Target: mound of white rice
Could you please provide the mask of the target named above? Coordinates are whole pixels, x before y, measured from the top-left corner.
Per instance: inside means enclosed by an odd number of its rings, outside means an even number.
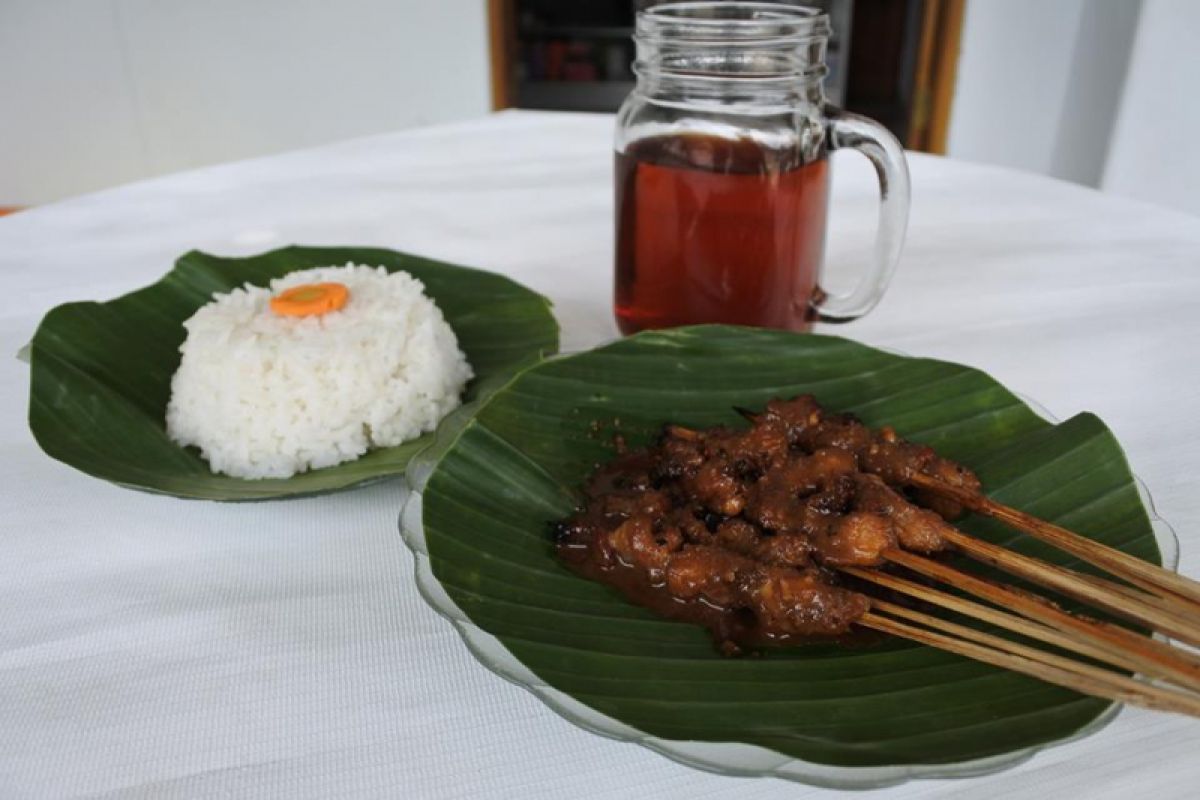
[[[441,418],[460,404],[460,396],[472,372],[453,332],[419,281],[406,273],[350,264],[295,272],[271,282],[270,289],[249,285],[215,297],[184,323],[187,333],[167,410],[167,433],[177,444],[197,446],[213,471],[244,478],[280,478],[358,458],[372,447],[394,446],[432,430]],[[349,289],[349,300],[341,310],[308,317],[279,316],[269,309],[270,296],[299,284],[339,282]]]

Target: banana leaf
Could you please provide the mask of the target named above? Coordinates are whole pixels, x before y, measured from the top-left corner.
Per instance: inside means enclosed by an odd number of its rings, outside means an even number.
[[[544,297],[502,276],[383,249],[335,247],[288,247],[251,257],[225,258],[194,251],[181,256],[172,271],[155,284],[105,303],[81,302],[57,306],[44,317],[30,345],[31,378],[29,424],[38,443],[47,454],[86,473],[131,488],[183,497],[217,500],[271,499],[335,491],[401,474],[412,457],[433,439],[429,434],[396,447],[375,449],[358,460],[282,479],[246,480],[213,473],[195,449],[178,447],[166,436],[165,411],[185,334],[182,323],[216,294],[250,283],[260,285],[295,270],[352,262],[407,271],[422,281],[452,327],[477,376],[466,392],[466,401],[478,398],[487,386],[513,370],[557,350],[558,328]]]
[[[680,760],[734,774],[772,774],[836,786],[884,785],[907,777],[977,773],[1028,755],[1033,749],[1095,728],[1112,716],[1111,703],[895,638],[853,647],[823,644],[772,650],[757,659],[718,656],[706,630],[656,617],[605,586],[576,576],[555,558],[548,525],[573,511],[586,474],[613,455],[616,432],[633,448],[650,442],[668,421],[697,427],[744,424],[732,407],[760,408],[771,398],[813,393],[826,408],[854,412],[871,426],[885,425],[977,470],[989,495],[1147,560],[1162,563],[1150,517],[1116,439],[1098,418],[1086,413],[1052,425],[987,374],[962,365],[887,353],[841,338],[714,326],[644,333],[586,353],[547,360],[521,373],[477,408],[461,414],[408,470],[414,494],[402,518],[405,537],[417,554],[418,579],[428,600],[454,621],[476,655],[502,675],[527,686],[567,717],[604,734],[646,743]],[[962,528],[1015,550],[1088,572],[1087,565],[998,524],[969,516]]]

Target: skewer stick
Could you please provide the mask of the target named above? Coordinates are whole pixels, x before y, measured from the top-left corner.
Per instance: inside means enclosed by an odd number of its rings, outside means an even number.
[[[1200,716],[1200,698],[1137,681],[1105,670],[1040,651],[1004,639],[913,612],[905,613],[910,619],[915,617],[949,633],[958,634],[961,638],[913,625],[869,611],[859,620],[859,624],[1046,681],[1081,693],[1158,710]],[[882,608],[902,608],[885,604]]]
[[[1087,616],[1082,613],[1067,613],[1052,601],[1032,591],[1011,585],[1003,585],[1003,588],[1012,593],[1026,598],[1030,601],[1071,617],[1103,628],[1119,638],[1123,638],[1136,646],[1144,645],[1166,657],[1171,658],[1200,670],[1200,653],[1192,649],[1179,647],[1138,633],[1121,626],[1106,623]]]
[[[757,424],[759,422],[760,414],[744,407],[734,405],[736,406],[732,407],[734,411],[745,419],[753,424]]]
[[[1200,694],[1149,683],[1099,667],[1070,659],[1051,652],[1041,650],[991,634],[961,625],[911,609],[884,601],[873,602],[873,608],[953,635],[1015,654],[1024,656],[1039,662],[1079,671],[1102,680],[1111,680],[1127,689],[1147,688],[1169,699],[1189,703],[1193,709],[1200,705]]]
[[[883,554],[885,559],[968,592],[1026,617],[1050,626],[1073,638],[1082,638],[1090,643],[1121,651],[1139,671],[1147,675],[1168,680],[1190,689],[1200,690],[1200,660],[1186,652],[1120,627],[1068,614],[1046,600],[991,583],[923,557],[892,548]]]
[[[1132,584],[1170,601],[1185,599],[1191,604],[1177,609],[1189,615],[1200,615],[1200,583],[1085,537],[1019,510],[994,501],[981,493],[948,484],[930,475],[916,473],[909,478],[909,485],[942,495],[973,511],[995,518],[1017,529],[1059,548]],[[757,423],[761,415],[745,408],[735,406],[734,411],[752,423]]]
[[[1177,616],[1183,616],[1188,620],[1196,624],[1200,624],[1200,620],[1194,616],[1193,606],[1185,600],[1174,595],[1168,597],[1148,592],[1064,567],[1055,567],[1059,570],[1068,573],[1085,582],[1106,588],[1110,591],[1136,600]]]
[[[1156,597],[1131,590],[1119,592],[1116,585],[1101,579],[1084,580],[1079,574],[973,537],[952,528],[943,532],[943,537],[972,558],[1084,602],[1109,610],[1135,623],[1144,625],[1193,645],[1200,645],[1200,616],[1191,618],[1142,599]]]
[[[930,490],[976,512],[992,516],[1101,568],[1147,592],[1144,592],[1033,559],[953,530],[946,538],[967,555],[1054,590],[1108,610],[1190,643],[1200,644],[1200,584],[1015,509],[997,503],[977,492],[948,484],[920,472],[905,482],[912,487]],[[994,584],[899,549],[885,552],[884,558],[1013,610],[1033,623],[1018,623],[1009,615],[974,604],[972,611],[959,611],[981,619],[989,616],[997,624],[1041,640],[1054,639],[1057,646],[1200,691],[1200,656],[1137,634],[1121,627],[1069,614],[1044,598],[1013,587]],[[734,410],[752,423],[759,423],[761,415],[737,406]],[[1040,663],[1043,668],[1064,669],[1062,664]],[[939,625],[954,625],[940,620]]]
[[[1040,540],[1051,544],[1146,590],[1168,597],[1174,595],[1200,604],[1200,583],[1087,538],[1022,511],[997,502],[981,494],[950,485],[928,475],[916,474],[911,479],[911,485],[943,495],[971,510],[997,519]]]
[[[859,578],[962,615],[1000,627],[1028,638],[1035,639],[1071,652],[1135,672],[1139,669],[1136,659],[1127,658],[1122,650],[1098,646],[1085,639],[1076,639],[1044,624],[923,585],[885,572],[855,567],[844,567],[840,570]]]
[[[703,438],[703,434],[699,431],[675,424],[669,424],[664,427],[664,431],[672,437],[689,441],[697,441]]]

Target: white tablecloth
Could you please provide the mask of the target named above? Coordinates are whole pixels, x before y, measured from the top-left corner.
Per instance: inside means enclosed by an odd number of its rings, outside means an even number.
[[[377,244],[504,272],[553,298],[566,350],[587,347],[615,335],[610,315],[612,201],[609,116],[509,113],[477,121],[377,137],[147,181],[0,219],[0,626],[0,799],[99,794],[114,797],[819,797],[833,793],[780,781],[724,778],[682,766],[637,746],[610,741],[577,729],[473,660],[446,622],[425,606],[412,585],[412,562],[397,532],[399,482],[321,498],[258,504],[213,504],[140,494],[87,477],[41,454],[26,427],[27,367],[13,357],[47,309],[66,300],[108,298],[155,280],[187,249],[242,255],[286,244]],[[1088,408],[1109,422],[1182,540],[1184,572],[1200,575],[1200,365],[1200,219],[1024,174],[918,155],[912,157],[914,200],[909,243],[891,291],[871,317],[836,331],[872,344],[974,364],[1063,417]],[[918,782],[877,792],[879,797],[1188,797],[1200,786],[1200,722],[1127,709],[1099,735],[1045,752],[1010,772],[968,781]],[[876,193],[868,169],[851,154],[838,159],[829,266],[841,274],[869,251]]]

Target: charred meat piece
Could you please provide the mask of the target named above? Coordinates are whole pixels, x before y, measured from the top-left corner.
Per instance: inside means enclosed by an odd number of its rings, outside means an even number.
[[[836,634],[844,631],[870,607],[867,597],[831,584],[814,570],[802,571],[780,567],[762,566],[745,574],[739,584],[738,599],[755,614],[766,638],[777,638]]]
[[[614,558],[626,565],[647,571],[651,580],[660,579],[670,559],[671,554],[680,549],[684,540],[678,530],[671,529],[661,532],[655,532],[655,521],[649,515],[638,515],[625,521],[606,534],[604,543],[610,563]]]
[[[724,516],[733,516],[739,514],[745,506],[745,484],[735,473],[725,458],[717,457],[706,460],[695,470],[694,474],[683,477],[680,481],[680,487],[704,509],[710,512]]]
[[[728,606],[736,600],[736,591],[740,575],[755,566],[751,560],[719,547],[693,545],[685,548],[671,558],[666,573],[666,590],[675,598],[681,600],[704,600],[720,606]]]
[[[882,565],[884,551],[899,545],[894,522],[886,514],[861,511],[855,511],[840,518],[832,534],[822,548],[822,563],[827,565],[872,567]]]
[[[947,484],[974,492],[980,490],[980,482],[973,472],[961,465],[940,457],[931,448],[903,440],[891,427],[885,426],[874,432],[851,414],[831,414],[824,411],[809,394],[787,401],[772,401],[762,416],[762,424],[785,427],[790,445],[807,452],[828,448],[839,448],[855,455],[861,471],[876,474],[893,487],[903,488],[911,482],[912,476],[919,473],[935,478]],[[924,504],[948,520],[962,515],[962,507],[951,501],[921,491],[918,496]]]
[[[858,494],[857,505],[860,510],[873,512],[888,517],[894,526],[899,544],[903,549],[920,553],[933,553],[947,548],[947,542],[943,532],[953,529],[941,516],[931,511],[915,506],[889,487],[882,479],[874,475],[860,475],[858,479]]]
[[[587,577],[607,583],[635,601],[668,617],[701,623],[711,630],[722,653],[740,652],[741,648],[844,633],[869,609],[870,599],[838,584],[838,567],[880,567],[893,549],[932,554],[947,547],[944,507],[921,508],[895,489],[916,471],[967,486],[976,479],[968,470],[939,457],[931,449],[904,441],[888,428],[873,432],[849,415],[825,414],[810,396],[772,402],[748,430],[718,427],[702,431],[669,425],[653,447],[625,453],[597,470],[587,485],[582,508],[555,527],[558,552],[567,564]]]

